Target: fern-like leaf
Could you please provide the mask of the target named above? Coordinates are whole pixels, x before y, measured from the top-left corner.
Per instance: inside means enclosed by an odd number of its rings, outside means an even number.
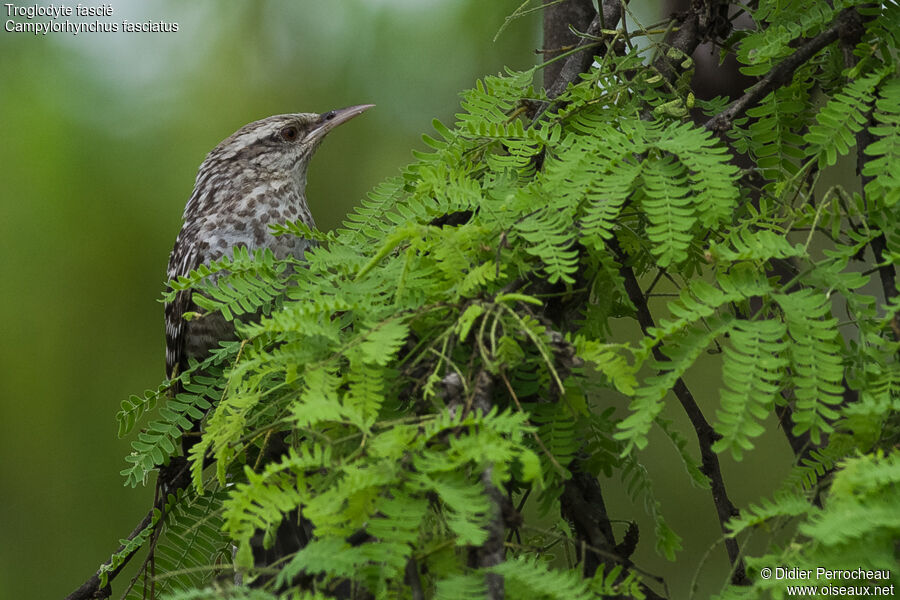
[[[582,578],[579,573],[572,571],[562,571],[550,568],[546,563],[537,559],[521,558],[517,557],[490,568],[489,571],[503,576],[506,585],[513,597],[549,598],[559,600],[593,600],[594,596],[587,581]]]
[[[783,356],[787,345],[784,339],[787,327],[779,320],[747,321],[737,320],[730,332],[730,345],[726,346],[723,363],[723,382],[725,386],[721,391],[721,409],[717,412],[718,422],[714,428],[722,436],[712,447],[718,453],[729,449],[736,460],[741,460],[744,451],[753,449],[751,438],[759,436],[765,430],[759,422],[767,417],[771,411],[787,359]]]
[[[810,290],[801,290],[791,294],[774,296],[784,312],[788,331],[793,343],[788,346],[796,406],[793,414],[795,435],[809,431],[813,443],[818,443],[822,434],[831,432],[833,428],[830,421],[838,417],[834,407],[842,401],[843,388],[842,384],[843,370],[841,362],[841,347],[836,329],[837,321],[831,315],[831,304],[826,295]]]
[[[687,256],[687,249],[692,238],[690,231],[696,220],[696,214],[690,202],[690,190],[687,179],[687,173],[683,164],[669,156],[663,156],[658,158],[650,158],[644,161],[641,174],[643,185],[640,189],[641,203],[649,222],[646,232],[652,245],[651,250],[656,257],[658,266],[663,267],[682,262]]]
[[[811,126],[804,138],[809,145],[808,154],[816,158],[820,169],[835,164],[838,156],[846,154],[856,143],[854,135],[863,128],[867,120],[866,113],[873,101],[873,92],[882,79],[888,74],[888,70],[884,69],[854,81],[833,97],[816,115],[816,124]]]
[[[865,149],[865,153],[874,158],[866,161],[861,174],[872,179],[866,185],[866,195],[871,198],[881,198],[885,207],[895,206],[900,199],[900,79],[892,79],[881,88],[880,97],[876,104],[875,118],[878,123],[869,128],[870,133],[877,139]]]

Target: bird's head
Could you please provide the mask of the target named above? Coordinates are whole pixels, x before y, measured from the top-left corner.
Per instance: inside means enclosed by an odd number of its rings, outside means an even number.
[[[265,175],[273,180],[295,179],[305,186],[306,170],[310,159],[326,135],[333,129],[374,106],[369,103],[321,113],[301,113],[277,115],[247,124],[223,141],[208,155],[205,164],[229,164],[233,175],[256,173]]]

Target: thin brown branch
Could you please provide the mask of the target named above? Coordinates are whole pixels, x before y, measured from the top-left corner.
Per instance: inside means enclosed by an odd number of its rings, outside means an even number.
[[[138,547],[131,553],[125,557],[120,565],[107,574],[108,584],[104,587],[100,588],[100,571],[94,574],[77,589],[67,596],[64,600],[93,600],[109,598],[111,594],[111,589],[110,584],[114,579],[128,563],[141,547]],[[130,542],[149,526],[153,518],[154,510],[150,510],[125,540]],[[125,549],[124,543],[114,553],[118,553]],[[111,563],[105,563],[105,566]]]
[[[713,451],[712,446],[720,437],[706,419],[689,389],[680,376],[676,381],[672,391],[681,404],[696,433],[701,455],[701,471],[709,478],[713,500],[722,532],[727,533],[727,521],[740,514],[728,496],[717,454]],[[627,264],[627,257],[619,247],[614,238],[610,244],[622,266],[620,270],[625,290],[636,309],[636,317],[644,334],[654,327],[655,323],[647,305],[646,298],[631,268]],[[745,585],[749,583],[738,543],[734,538],[726,537],[724,544],[733,569],[732,582],[737,585]],[[659,345],[653,348],[654,358],[664,363],[667,359]]]
[[[827,29],[804,43],[791,55],[771,69],[760,81],[747,90],[745,94],[736,100],[724,110],[706,122],[705,127],[717,133],[724,133],[732,127],[734,120],[742,116],[747,109],[751,107],[775,89],[789,82],[796,70],[827,46],[834,42],[840,37],[853,35],[862,25],[860,17],[856,10],[851,8],[841,12]]]
[[[887,250],[887,240],[883,233],[875,237],[870,243],[873,253],[879,275],[885,300],[890,300],[897,296],[898,292],[896,282],[896,272],[892,263],[884,264],[886,259],[885,254]],[[900,341],[900,335],[894,336]]]

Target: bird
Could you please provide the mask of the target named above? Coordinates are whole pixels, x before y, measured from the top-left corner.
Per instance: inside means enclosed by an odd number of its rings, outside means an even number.
[[[312,242],[297,236],[273,236],[269,224],[299,221],[312,228],[316,226],[306,198],[307,171],[312,157],[328,133],[374,106],[369,103],[321,113],[296,113],[271,116],[245,125],[216,146],[200,165],[192,192],[185,206],[182,226],[169,257],[167,279],[175,280],[206,264],[231,254],[240,245],[248,250],[269,249],[277,259],[291,258],[302,260]],[[175,397],[182,387],[177,375],[188,369],[191,360],[203,360],[220,342],[236,338],[234,325],[217,312],[186,320],[184,314],[197,311],[190,290],[182,290],[165,304],[165,356],[166,376],[171,382],[171,396]],[[172,456],[168,463],[160,467],[157,482],[157,502],[163,504],[167,496],[187,486],[189,481],[186,457],[199,439],[199,423],[195,422],[192,430],[182,434],[182,456]]]
[[[193,270],[229,254],[239,245],[251,250],[270,249],[278,260],[290,257],[302,260],[311,242],[295,236],[273,236],[268,229],[270,224],[299,220],[311,228],[316,226],[306,199],[307,170],[311,159],[324,138],[331,130],[375,106],[363,104],[323,113],[303,113],[276,115],[245,125],[215,147],[206,157],[199,168],[194,187],[183,214],[183,224],[170,255],[167,272],[169,281],[187,275]],[[233,325],[216,313],[186,322],[183,315],[196,309],[188,289],[177,293],[172,301],[165,304],[166,353],[166,375],[171,379],[187,368],[189,359],[202,359],[221,341],[233,338]]]

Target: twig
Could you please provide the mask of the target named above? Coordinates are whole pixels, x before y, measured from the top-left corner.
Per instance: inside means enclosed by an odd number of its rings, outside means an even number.
[[[138,547],[130,554],[125,557],[120,565],[113,570],[108,572],[107,577],[107,584],[104,588],[100,589],[100,572],[99,570],[77,589],[67,596],[64,600],[94,600],[98,599],[109,598],[111,593],[110,583],[128,563],[141,547]],[[152,521],[155,509],[151,509],[138,525],[134,529],[125,540],[130,541],[137,537],[141,532],[149,526]],[[115,553],[121,552],[125,547],[124,543],[117,549]],[[111,563],[105,563],[105,566]]]
[[[852,7],[841,12],[831,26],[799,47],[794,53],[771,69],[758,83],[748,89],[746,93],[721,112],[706,122],[705,127],[717,133],[724,133],[731,128],[735,119],[739,117],[748,109],[773,90],[789,82],[792,78],[795,71],[817,53],[841,37],[850,35],[862,26],[860,16]]]
[[[720,437],[706,419],[684,381],[680,376],[673,387],[673,391],[691,422],[697,436],[701,455],[701,471],[709,478],[713,500],[722,532],[727,533],[726,523],[740,513],[729,499],[717,455],[711,448]],[[624,280],[624,287],[629,298],[636,309],[636,317],[644,334],[654,327],[655,323],[647,305],[646,300],[632,269],[627,264],[627,257],[618,245],[617,241],[612,239],[610,245],[622,266],[620,272]],[[736,585],[745,585],[749,583],[745,571],[743,559],[736,539],[727,537],[724,542],[733,570],[732,583]],[[653,350],[654,357],[661,362],[668,360],[658,344]]]

